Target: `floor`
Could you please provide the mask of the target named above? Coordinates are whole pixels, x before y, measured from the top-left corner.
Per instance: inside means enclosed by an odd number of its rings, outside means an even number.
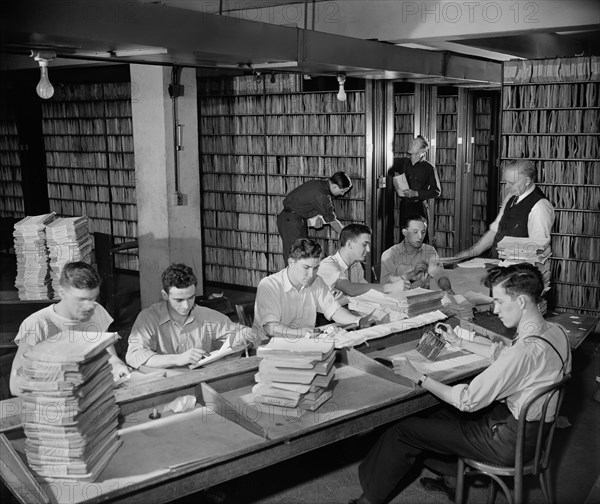
[[[176,504],[331,504],[344,503],[361,493],[357,478],[357,467],[382,429],[377,429],[365,434],[332,444],[283,463],[244,476],[202,492],[178,500]],[[573,354],[575,374],[568,387],[563,413],[565,426],[558,431],[553,451],[556,504],[600,504],[600,403],[594,400],[594,394],[600,395],[600,383],[595,382],[600,373],[600,334],[594,333]],[[125,337],[139,310],[139,291],[134,277],[124,276],[117,279],[119,301],[117,317],[119,332]],[[413,482],[389,502],[393,504],[443,504],[449,502],[444,494],[427,492],[420,487],[417,473]],[[14,276],[12,259],[3,255],[0,259],[0,294],[13,291]],[[229,300],[231,317],[235,318],[232,307],[237,303],[251,301],[254,293],[209,287],[204,294],[221,293]],[[543,503],[543,498],[535,479],[529,479],[527,487],[527,502],[531,504]],[[479,481],[476,487],[470,487],[468,503],[486,502],[486,490]],[[7,320],[1,320],[0,329],[12,324]],[[500,504],[507,502],[500,494],[496,501]],[[420,474],[433,476],[426,468]],[[6,497],[6,491],[3,487],[0,496]]]

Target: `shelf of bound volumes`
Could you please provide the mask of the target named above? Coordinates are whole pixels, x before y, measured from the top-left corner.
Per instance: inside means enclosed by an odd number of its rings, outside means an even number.
[[[448,257],[454,255],[455,229],[454,223],[455,217],[455,204],[457,169],[457,136],[458,114],[457,108],[458,98],[457,94],[445,95],[438,94],[437,98],[436,135],[436,160],[435,164],[440,179],[441,189],[441,197],[434,199],[434,212],[433,233],[432,243],[441,257]]]
[[[502,159],[527,158],[534,160],[538,171],[538,182],[541,189],[555,206],[556,212],[551,240],[552,256],[550,260],[551,275],[550,306],[560,311],[578,311],[582,313],[600,314],[600,287],[598,283],[600,272],[600,102],[600,56],[543,60],[511,61],[504,64],[502,132],[503,136]]]
[[[22,185],[22,178],[20,156],[19,141],[17,125],[13,118],[8,117],[4,118],[0,118],[0,218],[19,218],[24,216],[24,203]]]
[[[137,210],[135,196],[135,172],[131,104],[131,86],[129,82],[74,84],[65,86],[59,97],[42,103],[42,123],[46,157],[46,164],[50,209],[62,216],[86,215],[89,219],[90,232],[101,232],[111,235],[114,245],[138,239]],[[135,271],[139,270],[137,250],[126,250],[114,254],[115,267]]]
[[[394,93],[394,142],[393,147],[394,157],[404,157],[408,156],[407,150],[414,137],[415,105],[414,89],[413,92],[408,92]],[[403,238],[401,230],[403,224],[395,217],[394,222],[394,243],[399,243]],[[398,215],[399,211],[400,198],[394,195],[394,216]]]
[[[492,98],[488,96],[478,96],[475,101],[475,136],[473,174],[472,231],[472,242],[475,243],[486,233],[488,220],[487,209],[489,177],[489,163],[492,156],[490,144],[491,143],[492,119]]]
[[[347,196],[335,202],[338,218],[344,223],[365,221],[365,145],[364,92],[348,91],[346,102],[337,101],[335,92],[301,92],[301,80],[297,75],[278,75],[273,83],[268,79],[253,76],[228,79],[203,79],[200,84],[200,136],[202,183],[202,215],[205,274],[205,281],[255,287],[264,276],[283,268],[283,259],[276,221],[286,194],[307,180],[329,177],[337,171],[344,171],[353,179],[353,189]],[[324,226],[321,230],[310,229],[309,235],[321,243],[326,254],[333,253],[337,246],[337,235]]]

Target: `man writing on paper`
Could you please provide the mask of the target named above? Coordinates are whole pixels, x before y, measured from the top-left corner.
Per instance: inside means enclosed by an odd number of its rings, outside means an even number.
[[[468,249],[459,253],[453,258],[442,259],[446,262],[460,260],[478,256],[490,249],[490,256],[497,259],[497,245],[505,236],[514,237],[527,237],[550,242],[551,231],[554,221],[554,207],[535,183],[537,179],[537,171],[533,162],[528,160],[520,159],[507,162],[504,168],[503,180],[506,185],[507,195],[503,202],[499,213],[487,232],[477,243]]]
[[[372,289],[381,292],[388,293],[408,287],[408,283],[405,279],[397,278],[392,282],[388,281],[383,285],[370,283],[366,281],[362,264],[370,251],[371,237],[371,228],[363,224],[349,224],[343,228],[339,239],[340,247],[337,253],[324,259],[319,267],[318,274],[332,292],[336,300],[343,305],[348,303],[347,296],[358,296],[367,292]]]
[[[291,191],[283,201],[283,211],[277,216],[277,226],[282,240],[284,261],[286,265],[291,247],[298,238],[308,238],[308,220],[322,215],[322,220],[317,218],[311,227],[321,227],[323,222],[328,224],[339,234],[343,226],[337,218],[333,202],[333,197],[341,197],[351,189],[353,183],[345,172],[336,172],[327,180],[310,180]]]
[[[424,217],[415,214],[407,217],[402,227],[403,241],[386,250],[381,256],[381,275],[380,282],[383,284],[397,281],[401,279],[408,281],[411,289],[419,287],[429,289],[432,278],[443,291],[453,294],[451,284],[444,271],[435,248],[424,243],[424,239],[427,233],[427,223]]]
[[[469,383],[448,386],[420,373],[406,359],[400,363],[400,374],[421,386],[448,404],[445,408],[426,418],[410,417],[388,429],[377,442],[359,468],[359,476],[364,495],[350,502],[357,504],[378,504],[386,501],[397,486],[408,483],[405,478],[416,462],[426,455],[442,454],[473,458],[500,465],[514,465],[518,422],[523,405],[540,389],[559,382],[571,370],[571,357],[569,341],[565,331],[561,326],[545,321],[537,306],[543,287],[543,280],[538,270],[530,264],[522,263],[505,268],[495,267],[488,271],[486,285],[492,288],[495,312],[505,326],[518,328],[511,347],[495,344],[481,344],[460,339],[448,325],[440,324],[435,329],[451,344],[490,359],[492,364]],[[539,417],[541,408],[530,408],[524,450],[524,459],[529,460],[535,451],[538,422],[551,420],[555,414],[555,404],[549,407],[545,420]],[[470,417],[458,412],[479,412]]]
[[[354,315],[338,303],[317,273],[322,255],[321,245],[312,240],[303,238],[296,241],[289,252],[288,267],[261,280],[257,289],[254,326],[257,331],[270,337],[286,337],[295,338],[318,335],[315,326],[317,312],[322,313],[328,319],[344,325],[355,324],[361,327],[370,325],[370,316],[362,317]]]
[[[423,136],[419,135],[410,142],[408,150],[410,157],[394,158],[394,163],[390,171],[392,177],[394,188],[400,199],[398,221],[401,225],[407,216],[416,214],[422,216],[429,222],[429,209],[427,200],[441,196],[441,186],[437,172],[434,166],[424,159],[430,144]],[[429,241],[426,235],[425,242]]]
[[[137,369],[143,365],[161,368],[177,366],[195,365],[203,358],[218,348],[220,344],[227,344],[233,347],[251,344],[258,346],[261,338],[249,328],[232,322],[227,316],[211,309],[195,305],[197,279],[191,267],[181,264],[173,263],[163,272],[161,277],[163,288],[161,292],[163,300],[141,311],[136,320],[130,333],[126,360],[128,364]]]
[[[59,281],[60,302],[48,306],[32,314],[22,322],[15,340],[18,345],[17,353],[13,361],[10,379],[10,390],[13,395],[21,395],[22,391],[20,384],[20,370],[22,366],[22,358],[29,348],[64,331],[80,331],[92,334],[106,332],[113,321],[112,317],[108,313],[96,300],[100,291],[100,277],[91,265],[83,262],[68,262],[62,269]],[[110,355],[109,361],[112,366],[114,380],[129,374],[129,368],[119,359],[112,344],[107,350]]]

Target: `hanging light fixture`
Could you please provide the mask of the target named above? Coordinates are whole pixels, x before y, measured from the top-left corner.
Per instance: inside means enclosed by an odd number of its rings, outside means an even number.
[[[346,101],[347,96],[345,92],[344,85],[346,80],[346,76],[342,73],[338,73],[337,78],[339,85],[339,90],[337,94],[337,100],[340,101]]]
[[[53,60],[56,56],[56,53],[46,52],[36,52],[32,51],[31,55],[38,63],[40,67],[40,79],[36,87],[37,94],[43,99],[50,99],[54,94],[54,88],[49,79],[47,67],[49,62]]]

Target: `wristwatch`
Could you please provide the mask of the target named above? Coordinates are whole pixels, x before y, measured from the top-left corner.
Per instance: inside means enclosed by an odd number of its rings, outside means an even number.
[[[423,384],[428,377],[426,374],[423,374],[419,379],[417,383],[418,386],[422,387]]]

